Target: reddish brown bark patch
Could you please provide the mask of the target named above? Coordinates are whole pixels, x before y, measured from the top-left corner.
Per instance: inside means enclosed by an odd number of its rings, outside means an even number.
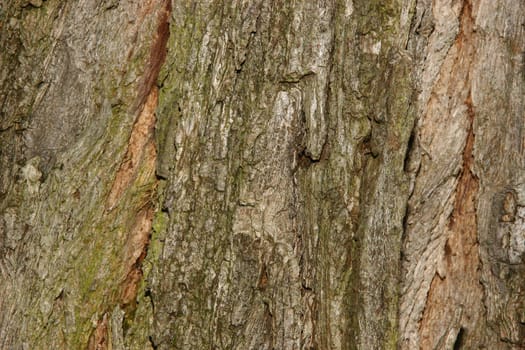
[[[166,58],[167,52],[167,44],[169,37],[169,23],[172,10],[171,0],[164,0],[162,9],[159,14],[158,21],[157,31],[154,38],[150,53],[149,63],[143,75],[142,81],[139,87],[138,101],[136,109],[139,109],[147,100],[148,95],[153,88],[155,84],[162,66]]]
[[[124,247],[124,255],[123,259],[124,269],[124,279],[121,286],[119,302],[122,306],[134,306],[139,286],[143,276],[142,263],[146,256],[150,240],[155,207],[151,201],[151,192],[156,189],[155,171],[157,155],[153,134],[155,123],[154,111],[157,105],[158,95],[157,88],[153,87],[152,91],[134,127],[125,160],[118,173],[108,203],[114,206],[127,188],[139,186],[150,183],[149,190],[140,193],[137,202],[140,206],[128,233]]]
[[[150,161],[156,158],[156,153],[154,143],[154,131],[156,120],[155,115],[155,111],[158,101],[158,90],[155,86],[151,91],[143,108],[133,127],[125,156],[117,173],[106,203],[106,209],[111,210],[117,205],[125,190],[129,188],[136,176],[141,164],[145,161]]]
[[[445,265],[445,275],[442,279],[436,274],[432,281],[427,300],[426,308],[420,325],[421,339],[421,349],[441,348],[448,344],[446,338],[462,330],[468,335],[468,331],[475,328],[482,311],[482,303],[483,294],[480,283],[480,260],[478,247],[476,205],[479,186],[479,181],[472,171],[473,158],[472,154],[474,142],[474,136],[472,126],[467,137],[463,155],[463,169],[457,185],[454,210],[448,227],[449,231],[444,253]]]
[[[107,350],[109,347],[109,340],[108,321],[107,312],[100,321],[99,320],[96,328],[91,335],[89,340],[87,350]]]
[[[455,43],[456,55],[455,62],[451,70],[445,73],[450,75],[447,80],[449,81],[448,92],[451,96],[464,96],[465,86],[469,92],[463,103],[466,108],[467,134],[462,155],[462,169],[457,184],[453,211],[445,234],[447,238],[444,248],[444,270],[434,276],[428,293],[426,305],[420,324],[420,348],[427,349],[454,348],[461,346],[473,347],[480,344],[470,344],[469,339],[473,333],[477,332],[483,316],[483,291],[480,284],[480,263],[477,227],[477,210],[476,205],[479,188],[479,180],[473,172],[474,158],[473,154],[475,137],[473,126],[475,114],[470,93],[470,72],[475,55],[472,9],[471,0],[466,0],[462,9],[460,31]]]
[[[164,63],[167,53],[167,43],[169,36],[169,21],[172,9],[171,4],[171,0],[164,0],[162,4],[162,8],[159,13],[157,31],[151,47],[149,62],[144,72],[142,81],[139,86],[136,108],[133,110],[141,110],[133,128],[124,159],[118,171],[107,201],[106,208],[110,210],[114,208],[117,204],[122,195],[132,182],[134,178],[147,145],[152,139],[156,121],[155,116],[155,112],[158,102],[158,88],[154,85],[157,79],[162,65]],[[145,15],[151,12],[151,2],[146,7]]]
[[[138,210],[133,223],[130,228],[124,245],[123,260],[123,274],[118,301],[123,308],[134,308],[140,283],[143,277],[142,264],[146,256],[151,236],[151,232],[154,213],[154,206],[150,199],[151,191],[156,188],[155,173],[157,155],[154,137],[154,133],[156,121],[155,112],[158,102],[158,89],[155,83],[166,57],[167,43],[169,36],[169,21],[171,13],[171,0],[164,0],[156,3],[162,8],[157,12],[157,30],[151,46],[149,62],[144,72],[138,91],[135,110],[140,111],[132,130],[125,155],[116,175],[106,203],[106,209],[111,210],[118,205],[126,192],[132,188],[139,188],[147,184],[150,189],[140,194],[133,200],[135,208],[132,210]],[[154,4],[150,0],[138,21],[143,21],[145,16],[153,12]]]
[[[146,256],[151,236],[151,232],[154,213],[153,206],[149,204],[138,213],[135,221],[126,243],[125,257],[124,258],[126,275],[121,288],[120,302],[122,306],[129,306],[134,307],[140,282],[143,276],[142,263]]]

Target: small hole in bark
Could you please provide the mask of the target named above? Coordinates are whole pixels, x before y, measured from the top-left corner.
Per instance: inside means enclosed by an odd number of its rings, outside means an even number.
[[[153,339],[152,336],[149,336],[148,339],[152,348],[155,350],[158,349],[158,345],[155,344]]]
[[[297,161],[298,167],[302,168],[306,168],[315,163],[319,163],[320,159],[315,159],[310,152],[310,151],[305,148],[303,148],[297,152]]]
[[[404,160],[404,166],[403,168],[404,172],[408,172],[409,170],[411,151],[414,145],[415,138],[415,134],[413,131],[411,134],[408,142]]]
[[[452,251],[449,243],[448,240],[447,240],[444,247],[445,252],[445,256],[447,257],[451,255],[452,253]]]

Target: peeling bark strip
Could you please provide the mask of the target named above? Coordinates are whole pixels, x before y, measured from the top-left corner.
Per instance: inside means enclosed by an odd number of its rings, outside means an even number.
[[[106,203],[107,210],[112,210],[118,203],[123,194],[129,187],[136,176],[141,164],[145,161],[151,161],[151,157],[155,158],[156,154],[153,137],[156,119],[155,116],[155,111],[158,101],[158,89],[153,87],[140,114],[133,127],[124,160],[118,170]]]

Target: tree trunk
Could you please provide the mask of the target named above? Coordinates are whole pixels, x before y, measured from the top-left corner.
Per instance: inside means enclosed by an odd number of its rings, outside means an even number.
[[[0,312],[0,349],[520,349],[525,347],[525,112],[525,2],[514,0],[340,0],[326,1],[15,0],[0,2]]]

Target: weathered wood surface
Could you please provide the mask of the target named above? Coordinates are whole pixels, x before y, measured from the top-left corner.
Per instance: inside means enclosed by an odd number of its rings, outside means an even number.
[[[159,0],[94,1],[19,1],[0,2],[0,229],[0,349],[445,349],[456,348],[519,349],[525,346],[524,262],[525,194],[524,158],[525,2],[512,0],[180,1]]]

